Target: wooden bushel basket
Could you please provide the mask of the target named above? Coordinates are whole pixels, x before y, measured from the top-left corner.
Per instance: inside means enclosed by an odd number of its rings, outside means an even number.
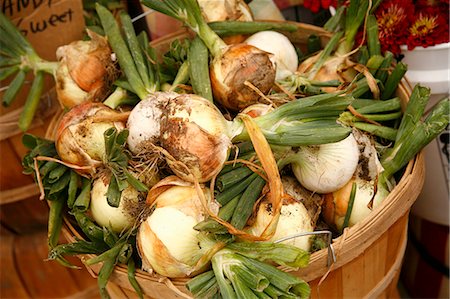
[[[309,266],[294,273],[309,282],[312,291],[311,298],[391,298],[396,296],[396,288],[407,239],[407,221],[410,208],[419,194],[424,181],[425,167],[423,155],[419,153],[407,166],[402,177],[395,188],[383,202],[367,218],[350,228],[345,229],[344,234],[332,241],[336,259],[334,263],[327,265],[329,250],[325,249],[312,253]],[[169,279],[137,270],[136,277],[144,293],[147,298],[192,298],[185,286],[187,279]],[[128,280],[126,267],[117,266],[110,278],[108,289],[113,298],[138,298]],[[315,34],[321,37],[322,43],[326,43],[330,34],[320,28],[305,24],[295,23],[299,29],[295,32],[286,34],[292,42],[301,48],[305,48],[309,34]],[[182,31],[154,41],[152,45],[160,53],[164,53],[173,40],[187,37],[189,33]],[[72,242],[83,236],[66,219],[63,231],[68,241]],[[411,90],[407,82],[403,81],[397,90],[397,94],[404,104],[408,101]],[[93,276],[98,275],[101,265],[96,264],[87,268]],[[52,136],[56,122],[49,127],[48,136]],[[82,260],[92,256],[79,256]]]

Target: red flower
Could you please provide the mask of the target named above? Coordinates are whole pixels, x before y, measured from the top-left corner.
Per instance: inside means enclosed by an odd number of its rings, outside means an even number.
[[[406,43],[409,50],[411,50],[418,46],[425,47],[443,43],[449,42],[449,32],[448,19],[441,14],[438,13],[439,8],[429,7],[415,14],[414,19],[408,30],[409,35]]]
[[[331,6],[336,7],[337,5],[337,0],[304,0],[303,5],[303,6],[311,11],[311,12],[316,13],[322,8],[324,9],[328,9]]]
[[[418,46],[426,47],[443,43],[449,42],[449,0],[401,0],[397,1],[391,0],[381,2],[375,13],[378,22],[379,36],[380,41],[383,51],[389,50],[395,54],[400,54],[400,45],[406,44],[410,50]]]
[[[400,54],[400,45],[405,43],[407,39],[404,33],[410,22],[410,18],[414,12],[414,5],[412,0],[390,0],[386,1],[383,1],[377,9],[375,14],[378,23],[379,37],[381,47],[383,52],[388,50],[396,54]]]

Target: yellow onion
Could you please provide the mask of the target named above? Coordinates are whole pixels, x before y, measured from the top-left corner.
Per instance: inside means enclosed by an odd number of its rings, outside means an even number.
[[[145,194],[140,193],[130,185],[121,192],[120,203],[118,207],[113,207],[108,204],[106,195],[110,181],[111,175],[103,175],[93,181],[91,192],[90,211],[95,221],[101,226],[109,228],[113,231],[118,233],[127,230],[133,226],[142,210],[145,206]]]
[[[203,98],[194,94],[159,93],[151,96],[137,105],[132,111],[128,120],[127,127],[130,133],[127,141],[130,149],[135,154],[147,151],[152,148],[150,144],[159,145],[171,155],[166,155],[167,162],[176,175],[188,181],[194,181],[205,182],[209,180],[221,170],[228,156],[231,145],[230,124],[214,104]]]
[[[221,55],[215,56],[210,66],[210,75],[214,98],[217,101],[227,108],[235,111],[239,111],[246,107],[258,102],[260,98],[260,94],[245,83],[247,82],[263,94],[267,94],[271,89],[275,80],[276,69],[270,59],[270,54],[253,46],[246,44],[237,44],[228,46]]]
[[[100,103],[86,102],[73,108],[63,116],[58,126],[55,138],[55,145],[59,156],[62,161],[75,165],[83,167],[89,167],[89,169],[77,171],[81,173],[90,174],[95,173],[97,167],[101,165],[105,155],[104,132],[114,126],[118,131],[122,130],[125,126],[123,122],[127,116]]]
[[[199,96],[192,94],[185,94],[177,97],[169,101],[165,108],[165,114],[163,114],[161,121],[161,145],[165,149],[172,155],[175,160],[180,162],[184,165],[180,165],[169,159],[167,160],[172,170],[180,177],[189,181],[193,181],[193,177],[200,182],[206,182],[219,173],[227,159],[231,145],[231,137],[229,134],[229,124],[214,104]],[[189,172],[183,167],[187,166]]]
[[[271,61],[276,65],[276,80],[281,80],[292,74],[297,70],[298,64],[298,57],[294,46],[286,36],[276,31],[261,31],[252,35],[244,41],[250,45],[252,45],[260,49],[272,54]]]
[[[284,198],[279,219],[275,233],[268,241],[276,241],[288,237],[292,237],[302,233],[306,233],[314,231],[314,227],[320,213],[321,195],[313,194],[300,186],[295,178],[287,177],[282,178],[283,187],[287,196]],[[260,235],[265,229],[272,218],[273,209],[270,203],[263,201],[259,206],[256,215],[254,223],[248,228],[249,232],[255,235]],[[295,246],[307,251],[309,251],[311,246],[311,236],[302,236],[288,239],[282,243]],[[308,209],[305,207],[308,203]]]
[[[353,67],[352,63],[350,63],[348,58],[344,56],[333,56],[329,57],[322,67],[315,73],[311,73],[315,63],[319,57],[320,53],[307,59],[301,63],[298,67],[297,72],[301,74],[309,74],[308,79],[322,82],[336,80],[343,82],[352,82],[352,81],[358,73]],[[338,87],[323,87],[322,89],[326,92],[332,92],[336,91]]]
[[[88,31],[91,40],[85,41],[79,40],[58,48],[56,53],[59,63],[55,76],[56,88],[58,99],[63,107],[69,108],[87,101],[102,101],[110,91],[110,87],[112,83],[119,74],[112,60],[112,53],[107,41],[105,38],[91,31]]]
[[[244,1],[240,0],[198,0],[202,13],[204,17],[207,22],[224,21],[228,20],[249,21],[253,21],[252,13],[248,5]]]
[[[334,192],[325,195],[325,199],[323,209],[324,220],[330,225],[338,230],[342,230],[347,210],[353,183],[356,183],[356,191],[352,209],[348,224],[348,226],[352,226],[364,219],[376,208],[381,204],[384,198],[386,198],[389,193],[385,188],[379,188],[379,186],[375,180],[369,181],[359,178],[352,178],[344,187]]]
[[[201,242],[200,232],[195,230],[194,226],[205,219],[206,214],[196,188],[190,184],[173,177],[168,177],[157,184],[148,194],[155,206],[154,210],[140,226],[137,236],[137,245],[144,269],[152,271],[169,278],[192,276],[204,270],[210,259],[200,259],[209,248]],[[201,189],[211,210],[218,211],[218,206],[209,196],[209,191],[203,188]]]

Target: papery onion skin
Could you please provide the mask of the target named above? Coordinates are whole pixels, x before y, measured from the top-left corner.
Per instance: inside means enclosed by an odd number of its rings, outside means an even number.
[[[276,241],[286,237],[288,237],[298,233],[312,232],[314,229],[311,219],[304,205],[300,202],[291,198],[283,203],[276,231],[272,238],[267,241]],[[273,216],[272,217],[273,209],[270,203],[264,202],[259,207],[256,216],[255,222],[249,229],[250,232],[255,235],[261,235],[261,234],[267,226]],[[304,236],[290,239],[283,242],[283,243],[295,246],[307,251],[310,251],[311,241],[309,236]]]
[[[356,183],[356,192],[351,215],[349,219],[348,226],[352,226],[366,218],[373,210],[379,206],[389,193],[385,188],[377,188],[377,192],[374,196],[376,185],[376,181],[368,181],[358,178],[353,178],[342,188],[332,193],[325,195],[325,200],[323,210],[324,219],[326,223],[338,230],[342,230],[346,213],[348,208],[348,204],[353,183]]]
[[[75,41],[67,45],[59,47],[56,52],[59,64],[55,74],[56,90],[59,101],[63,107],[70,108],[87,101],[102,101],[110,91],[110,86],[114,80],[118,77],[118,72],[114,63],[111,58],[112,53],[107,41],[105,38],[91,31],[88,31],[91,40],[85,41]]]
[[[102,176],[94,180],[91,191],[91,195],[90,210],[94,220],[101,226],[109,228],[113,231],[119,233],[132,227],[137,220],[139,215],[145,206],[145,195],[140,193],[130,185],[126,189],[122,191],[120,201],[119,207],[112,207],[108,204],[106,194],[109,185],[110,177],[108,176]]]
[[[197,267],[197,263],[201,256],[201,245],[197,236],[200,233],[192,228],[207,216],[204,209],[195,187],[184,183],[181,185],[171,185],[170,179],[166,179],[157,184],[158,188],[164,188],[162,193],[157,196],[154,201],[156,207],[154,211],[140,226],[137,237],[137,244],[143,263],[144,269],[152,269],[159,274],[168,277],[186,277],[191,276],[203,271],[207,265],[207,260],[204,265]],[[202,188],[202,190],[208,203],[213,211],[217,212],[218,206],[212,202],[208,192]],[[165,182],[169,182],[166,187]],[[158,189],[152,189],[150,193],[154,190]]]
[[[241,0],[198,0],[199,5],[202,11],[203,16],[207,22],[224,21],[228,20],[249,21],[253,21],[253,18],[251,10],[245,2]]]
[[[234,111],[239,111],[248,106],[258,102],[261,96],[244,83],[247,81],[258,89],[261,93],[266,94],[270,91],[275,81],[275,77],[276,71],[268,53],[250,45],[244,44],[237,44],[227,47],[222,55],[215,57],[210,67],[210,76],[214,99],[227,108]]]
[[[273,106],[267,104],[259,103],[255,103],[257,104],[253,104],[245,108],[241,111],[241,113],[246,114],[253,118],[264,115],[274,110]]]
[[[179,96],[179,94],[172,92],[155,92],[139,102],[132,110],[127,121],[127,128],[129,131],[129,135],[127,140],[128,146],[131,152],[136,155],[140,153],[144,153],[150,150],[152,146],[159,143],[161,132],[161,119],[165,110],[165,107],[169,100]]]
[[[222,168],[228,157],[231,144],[230,136],[228,135],[229,125],[221,113],[214,104],[199,96],[191,94],[185,94],[170,100],[166,106],[166,110],[162,117],[161,124],[161,146],[171,154],[175,160],[180,162],[188,168],[188,173],[184,167],[179,165],[170,159],[167,160],[172,170],[180,177],[191,182],[195,180],[202,182],[208,181],[218,173]]]
[[[244,41],[246,43],[252,45],[260,49],[272,54],[271,60],[276,66],[276,80],[281,80],[292,74],[297,70],[298,64],[298,57],[294,46],[285,35],[274,31],[261,31],[252,35]]]
[[[57,129],[55,140],[55,145],[59,156],[62,161],[75,165],[84,167],[85,166],[92,168],[88,170],[76,170],[82,174],[91,174],[95,173],[95,168],[102,164],[105,155],[104,132],[114,126],[119,132],[126,126],[120,121],[108,121],[108,119],[116,119],[120,113],[100,103],[87,102],[74,107],[67,113],[62,118]],[[100,117],[102,121],[97,121]]]
[[[298,157],[297,161],[291,164],[295,176],[303,186],[311,191],[323,194],[333,192],[344,186],[352,177],[358,164],[359,158],[359,151],[357,142],[351,133],[347,138],[335,143],[324,144],[319,146],[300,147],[297,153]]]
[[[351,66],[347,67],[346,62],[347,61],[345,56],[333,56],[328,59],[315,75],[309,78],[309,79],[318,81],[323,82],[327,81],[338,80],[342,82],[351,82],[355,77],[358,73]],[[315,56],[310,57],[301,63],[298,67],[297,72],[301,74],[307,74],[310,72],[316,61],[319,54]],[[335,92],[339,87],[322,87],[323,91],[328,92]]]

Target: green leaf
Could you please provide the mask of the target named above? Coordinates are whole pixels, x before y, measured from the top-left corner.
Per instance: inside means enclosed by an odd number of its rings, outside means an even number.
[[[106,195],[108,204],[112,207],[118,207],[120,203],[121,192],[116,178],[114,175],[112,175],[109,184]]]

